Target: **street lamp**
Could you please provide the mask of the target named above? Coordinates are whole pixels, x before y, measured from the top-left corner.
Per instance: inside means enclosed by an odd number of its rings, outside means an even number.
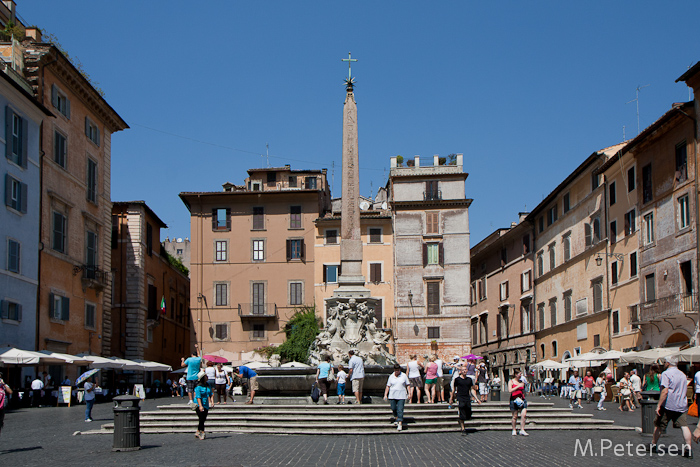
[[[415,310],[414,312],[412,301],[413,295],[411,290],[409,290],[408,295],[408,297],[410,305],[414,318],[414,325],[413,329],[416,336],[418,336],[419,332],[419,328],[417,325],[417,323],[415,315]]]
[[[601,266],[603,261],[603,256],[601,255],[605,255],[608,257],[615,257],[617,260],[622,261],[624,260],[624,254],[616,253],[597,253],[595,259],[597,266]]]

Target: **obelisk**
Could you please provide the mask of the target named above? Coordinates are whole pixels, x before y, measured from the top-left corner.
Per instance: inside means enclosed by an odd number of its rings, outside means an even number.
[[[342,61],[348,61],[349,67],[348,77],[345,81],[346,89],[346,96],[343,109],[342,178],[341,213],[341,236],[340,245],[341,261],[340,274],[338,280],[339,286],[334,292],[335,297],[365,298],[370,296],[370,291],[364,287],[365,279],[362,273],[362,260],[363,256],[360,223],[359,195],[358,142],[357,107],[354,97],[354,79],[351,74],[351,63],[358,60],[352,59],[349,53],[349,58]]]

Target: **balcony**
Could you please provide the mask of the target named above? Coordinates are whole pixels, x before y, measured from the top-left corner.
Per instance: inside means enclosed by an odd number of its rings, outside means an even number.
[[[423,197],[424,201],[435,201],[442,200],[442,195],[441,190],[434,190],[432,191],[426,191],[423,193]]]
[[[97,266],[93,265],[78,265],[74,266],[73,273],[74,276],[82,272],[82,276],[83,288],[88,287],[93,288],[99,291],[105,288],[108,284],[109,272],[103,270]]]
[[[687,313],[698,313],[698,296],[694,293],[683,293],[681,294],[676,294],[641,303],[637,311],[637,316],[631,316],[633,322],[647,322],[680,315]]]
[[[241,319],[247,318],[250,319],[277,319],[278,315],[277,307],[276,303],[238,303],[238,314]]]

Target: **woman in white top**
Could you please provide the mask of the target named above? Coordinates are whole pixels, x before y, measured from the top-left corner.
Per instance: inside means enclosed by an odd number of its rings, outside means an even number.
[[[417,355],[415,354],[410,355],[410,361],[406,364],[408,376],[407,376],[410,383],[408,391],[408,402],[412,404],[414,389],[417,393],[417,403],[421,403],[421,393],[422,383],[420,371],[423,367],[417,360]]]
[[[410,383],[405,373],[401,373],[401,366],[398,364],[394,364],[394,372],[389,376],[385,390],[384,400],[389,400],[390,402],[393,415],[393,422],[397,427],[397,431],[402,431],[402,427],[404,406],[407,396],[407,392],[406,388]]]
[[[215,370],[215,384],[216,388],[217,400],[216,404],[227,403],[226,387],[229,380],[227,372],[222,368],[222,364],[218,363]]]

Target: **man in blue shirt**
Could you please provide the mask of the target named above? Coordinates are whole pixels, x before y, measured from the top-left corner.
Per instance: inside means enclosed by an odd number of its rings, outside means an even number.
[[[249,382],[248,382],[250,394],[250,397],[246,404],[253,404],[255,393],[258,389],[257,377],[257,373],[249,367],[245,366],[240,366],[238,372],[238,377],[243,378],[248,378]]]
[[[577,406],[582,409],[581,403],[580,403],[582,395],[582,380],[579,375],[578,370],[574,370],[574,374],[569,379],[568,383],[571,388],[570,399],[570,408]]]
[[[196,405],[193,399],[194,392],[198,379],[198,374],[201,368],[202,359],[199,355],[199,349],[197,344],[195,344],[195,350],[187,360],[183,356],[181,359],[181,367],[187,367],[187,375],[186,377],[187,391],[189,399],[188,406]]]

